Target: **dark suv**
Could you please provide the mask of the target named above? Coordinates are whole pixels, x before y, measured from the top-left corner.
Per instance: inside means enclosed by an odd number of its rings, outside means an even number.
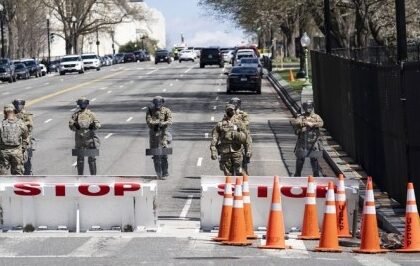
[[[207,65],[219,65],[220,68],[224,67],[224,61],[223,56],[219,48],[204,48],[201,50],[200,61],[200,68],[204,68]]]
[[[171,62],[171,58],[170,54],[168,50],[157,50],[155,56],[155,64],[157,64],[161,62],[167,62],[169,65]]]
[[[15,71],[15,67],[11,60],[7,58],[1,58],[0,61],[0,80],[4,82],[6,81],[10,83],[15,82],[17,79]]]
[[[32,76],[33,76],[37,78],[42,76],[41,69],[41,68],[38,63],[35,59],[22,59],[24,60],[20,60],[20,62],[25,64],[29,71],[31,77]]]

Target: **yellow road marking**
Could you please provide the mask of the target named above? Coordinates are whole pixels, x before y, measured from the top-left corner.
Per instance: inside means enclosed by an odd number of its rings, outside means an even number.
[[[88,85],[110,78],[119,74],[123,71],[119,71],[112,74],[90,81],[71,87],[63,89],[59,91],[49,94],[43,96],[38,98],[33,99],[27,102],[26,106],[31,106],[38,103],[51,98],[54,97],[61,95],[68,92],[76,90]]]

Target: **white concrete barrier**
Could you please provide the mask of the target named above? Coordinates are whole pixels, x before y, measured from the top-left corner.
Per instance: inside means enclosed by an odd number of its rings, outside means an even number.
[[[304,210],[307,181],[307,177],[280,177],[282,204],[286,230],[288,231],[293,227],[301,228]],[[223,198],[225,177],[219,176],[201,176],[201,183],[202,194],[201,199],[201,229],[204,231],[210,231],[219,225]],[[272,194],[273,177],[257,176],[251,176],[249,179],[254,225],[255,229],[268,226],[267,224]],[[334,177],[322,177],[314,179],[317,186],[317,201],[319,225],[322,226],[325,198],[329,180],[337,183],[338,179]],[[345,184],[350,226],[352,225],[353,217],[353,211],[356,207],[358,197],[359,183],[357,180],[346,179]],[[236,180],[232,178],[233,184]]]
[[[0,176],[0,199],[1,215],[0,220],[3,231],[19,228],[31,225],[37,230],[55,230],[59,227],[65,231],[76,232],[83,232],[96,229],[105,230],[131,228],[135,231],[156,227],[157,221],[156,204],[157,186],[156,181],[146,180],[140,177],[132,176],[121,177],[111,176],[46,176],[14,177]]]

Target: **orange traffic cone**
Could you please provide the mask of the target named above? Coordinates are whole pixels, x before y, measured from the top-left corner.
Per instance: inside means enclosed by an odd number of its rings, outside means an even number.
[[[402,249],[398,249],[397,252],[413,253],[420,252],[420,225],[419,216],[417,208],[415,195],[413,183],[408,183],[407,195],[406,212],[406,226],[404,240],[404,246]]]
[[[294,74],[292,69],[290,69],[289,72],[289,82],[294,82],[295,80]]]
[[[336,199],[336,209],[337,217],[338,237],[341,238],[351,238],[352,236],[350,233],[348,218],[347,206],[345,190],[344,177],[342,174],[340,174],[337,188]]]
[[[231,220],[233,201],[232,188],[231,179],[230,177],[226,177],[224,192],[224,197],[223,204],[219,226],[219,228],[218,237],[212,239],[215,241],[224,241],[228,240]]]
[[[285,242],[285,229],[281,201],[281,195],[280,191],[279,178],[275,175],[274,179],[272,199],[271,207],[269,217],[267,228],[266,241],[266,245],[258,248],[267,249],[286,249]]]
[[[359,249],[352,250],[354,251],[352,252],[361,253],[373,254],[378,253],[385,253],[388,251],[380,248],[380,243],[377,222],[376,212],[374,198],[373,186],[371,178],[368,178],[366,190],[366,194],[364,202],[363,215],[361,229],[361,244]]]
[[[243,200],[245,220],[247,236],[248,239],[255,239],[258,237],[254,234],[253,225],[253,220],[251,202],[250,198],[249,181],[248,183],[249,177],[245,175],[243,178]]]
[[[322,230],[321,238],[319,243],[319,247],[316,248],[315,251],[324,252],[343,252],[339,247],[338,242],[338,236],[335,198],[334,193],[334,185],[331,181],[328,184],[328,189],[326,199],[324,216]]]
[[[302,234],[297,238],[305,240],[315,240],[320,239],[319,227],[318,222],[318,216],[316,202],[316,186],[314,182],[314,178],[311,176],[308,177],[308,182],[306,194],[306,200],[304,214],[302,229]]]
[[[242,246],[247,245],[251,245],[251,242],[247,241],[246,227],[245,220],[243,205],[242,186],[242,177],[237,177],[235,187],[233,207],[232,215],[231,220],[231,224],[228,241],[223,241],[222,243],[227,245]]]

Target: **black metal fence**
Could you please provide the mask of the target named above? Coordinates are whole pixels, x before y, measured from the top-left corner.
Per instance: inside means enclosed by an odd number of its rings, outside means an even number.
[[[376,184],[404,205],[406,194],[406,186],[409,179],[415,182],[416,194],[420,196],[420,62],[411,62],[401,65],[382,59],[375,61],[367,54],[358,53],[345,56],[335,54],[331,55],[315,51],[311,53],[314,96],[317,111],[324,118],[327,128],[335,140],[340,143],[345,151],[361,165],[374,180]]]

